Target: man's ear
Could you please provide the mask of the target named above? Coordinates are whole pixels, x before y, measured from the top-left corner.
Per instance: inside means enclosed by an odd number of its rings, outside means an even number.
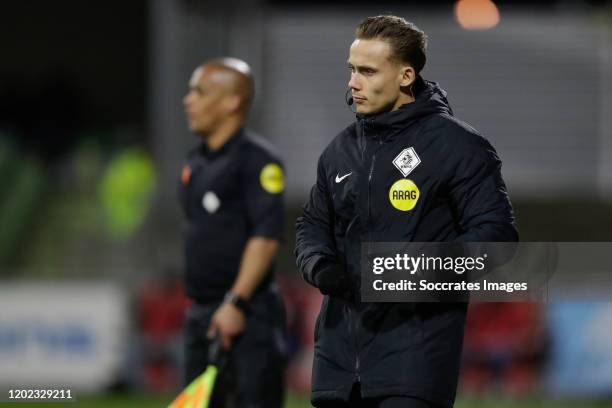
[[[417,74],[413,67],[409,65],[402,65],[401,70],[401,74],[402,76],[400,84],[401,88],[408,87],[413,84],[416,79]]]
[[[241,96],[237,95],[227,95],[225,99],[224,104],[226,109],[230,112],[234,112],[240,110],[242,102],[242,100]]]

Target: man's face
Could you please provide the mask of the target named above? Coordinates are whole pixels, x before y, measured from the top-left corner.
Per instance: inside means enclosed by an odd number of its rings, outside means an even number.
[[[220,77],[225,73],[205,67],[199,67],[194,72],[189,83],[189,91],[183,100],[189,127],[192,132],[200,134],[209,134],[219,127],[219,126],[229,113],[226,108],[225,100],[228,96],[228,92],[227,88]]]
[[[358,113],[368,115],[396,109],[396,105],[400,94],[400,86],[402,82],[403,70],[401,65],[391,60],[391,47],[387,41],[376,39],[357,39],[351,44],[348,62],[351,75],[348,85],[351,90],[353,99]]]

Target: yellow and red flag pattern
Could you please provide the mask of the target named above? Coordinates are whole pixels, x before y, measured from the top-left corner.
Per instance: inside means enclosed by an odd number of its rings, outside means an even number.
[[[199,376],[180,393],[176,398],[167,408],[208,408],[214,385],[217,375],[218,368],[213,365],[209,365],[204,373]]]

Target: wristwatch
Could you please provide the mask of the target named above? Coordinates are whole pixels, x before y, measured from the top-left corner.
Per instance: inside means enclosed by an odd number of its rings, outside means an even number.
[[[243,298],[237,294],[230,291],[225,294],[224,298],[223,303],[231,303],[246,314],[249,310],[249,306],[247,301]]]

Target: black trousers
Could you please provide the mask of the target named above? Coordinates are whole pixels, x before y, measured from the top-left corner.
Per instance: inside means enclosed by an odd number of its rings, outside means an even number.
[[[357,382],[352,388],[349,402],[328,402],[316,405],[317,408],[437,408],[438,406],[422,399],[414,397],[404,396],[394,396],[374,398],[362,398],[360,394],[360,386]]]
[[[283,407],[284,393],[283,377],[286,359],[285,314],[281,298],[275,290],[254,295],[250,302],[250,313],[248,314],[245,331],[237,338],[232,341],[232,349],[228,352],[224,363],[220,368],[211,400],[210,408],[279,408]],[[205,370],[208,364],[208,351],[209,341],[206,336],[212,315],[219,305],[219,301],[207,304],[195,303],[187,310],[185,338],[185,383],[188,384]]]

